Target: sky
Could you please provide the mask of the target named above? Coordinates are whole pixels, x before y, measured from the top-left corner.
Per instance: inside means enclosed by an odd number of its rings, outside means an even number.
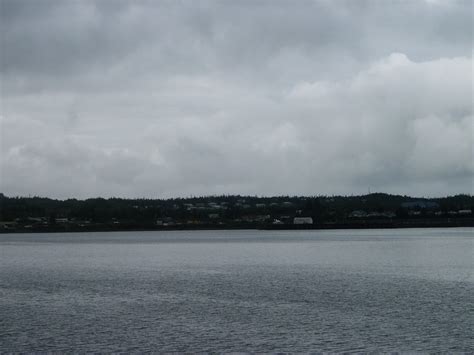
[[[174,1],[68,0],[0,0],[0,72],[1,76],[0,115],[0,191],[9,196],[34,195],[58,198],[120,197],[137,198],[162,198],[224,194],[259,195],[305,195],[364,194],[369,191],[430,197],[473,192],[473,1],[439,0],[334,0],[220,0]]]

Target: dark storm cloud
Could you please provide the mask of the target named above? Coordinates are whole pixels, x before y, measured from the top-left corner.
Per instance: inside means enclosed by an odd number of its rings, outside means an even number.
[[[238,69],[248,72],[260,67],[267,71],[268,61],[286,51],[308,56],[316,54],[324,62],[334,62],[334,54],[348,57],[352,61],[365,61],[385,56],[393,52],[409,53],[415,60],[445,56],[470,55],[472,14],[469,2],[450,2],[446,5],[419,2],[317,1],[302,1],[297,4],[287,1],[266,2],[260,1],[217,2],[143,1],[10,1],[2,0],[2,46],[4,50],[3,71],[39,75],[81,75],[83,71],[102,70],[134,58],[141,59],[139,63],[147,69],[168,74],[187,72]],[[317,71],[322,75],[326,68],[320,67]]]
[[[390,192],[424,194],[472,192],[472,3],[468,1],[193,1],[100,1],[0,0],[2,103],[1,115],[2,143],[2,191],[8,194],[39,194],[64,197],[103,195],[140,196],[164,196],[215,193],[302,194],[364,192],[368,186]]]

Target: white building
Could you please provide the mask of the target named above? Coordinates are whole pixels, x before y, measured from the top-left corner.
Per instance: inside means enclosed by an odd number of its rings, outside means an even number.
[[[293,222],[293,224],[313,224],[313,220],[312,217],[294,217]]]

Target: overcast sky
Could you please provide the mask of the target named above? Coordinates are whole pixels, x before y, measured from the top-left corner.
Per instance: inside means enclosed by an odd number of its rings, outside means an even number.
[[[1,111],[0,191],[7,195],[38,195],[58,198],[103,196],[140,197],[166,197],[217,194],[283,195],[363,194],[369,191],[431,196],[473,192],[473,1],[436,0],[310,1],[247,0],[131,1],[109,0],[95,1],[1,0]]]

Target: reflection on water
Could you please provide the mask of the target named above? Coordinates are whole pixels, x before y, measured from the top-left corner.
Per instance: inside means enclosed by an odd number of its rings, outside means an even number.
[[[474,344],[471,335],[474,319],[474,283],[473,262],[474,240],[471,229],[414,229],[408,230],[334,231],[239,231],[149,232],[70,234],[44,234],[0,235],[0,352],[17,351],[254,351],[258,352],[293,351],[472,351]]]

